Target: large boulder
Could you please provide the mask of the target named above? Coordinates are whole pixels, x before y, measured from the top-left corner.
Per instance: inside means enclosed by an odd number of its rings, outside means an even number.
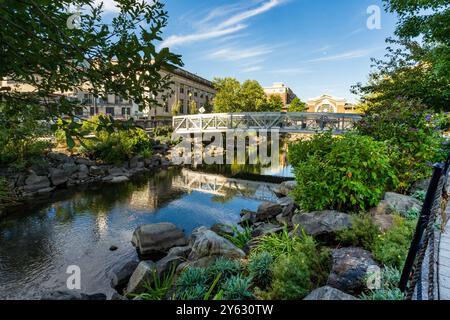
[[[327,282],[327,285],[338,289],[350,294],[358,294],[367,288],[366,282],[368,270],[378,268],[377,264],[373,259],[371,253],[361,248],[350,247],[337,249],[332,251],[332,269]]]
[[[187,259],[192,249],[190,246],[181,246],[179,247],[175,247],[171,248],[168,252],[168,256],[178,256]]]
[[[59,186],[64,184],[68,181],[68,177],[63,169],[56,169],[52,168],[51,170],[50,168],[50,179],[53,185],[55,186]]]
[[[345,213],[340,212],[331,210],[327,210],[323,211],[320,211],[304,213],[297,214],[292,217],[292,224],[300,227],[295,231],[301,235],[302,229],[309,235],[322,238],[328,238],[332,237],[339,231],[341,231],[351,227],[351,216]]]
[[[44,294],[41,298],[41,300],[106,300],[106,295],[102,293],[89,294],[83,293],[78,292],[73,290],[69,291],[70,290],[60,290],[58,291],[48,292]]]
[[[295,188],[297,184],[296,181],[285,181],[275,188],[274,191],[277,196],[285,197],[288,196],[291,191]]]
[[[302,300],[330,300],[334,301],[343,300],[359,300],[353,296],[332,287],[328,286],[323,286],[325,287],[321,287],[314,290],[306,297]]]
[[[284,228],[279,225],[270,223],[259,223],[261,224],[257,225],[255,229],[253,229],[252,233],[252,237],[258,237],[263,236],[269,234],[277,233],[282,231],[283,229]]]
[[[62,164],[61,168],[65,173],[68,176],[70,176],[76,172],[77,172],[78,168],[78,167],[75,163],[71,162],[67,162]]]
[[[190,241],[192,242],[192,250],[189,256],[189,260],[197,260],[205,257],[216,256],[223,256],[232,259],[245,257],[245,253],[228,240],[218,235],[214,232],[205,228],[199,228],[194,231]]]
[[[145,292],[145,285],[152,282],[154,279],[156,271],[156,264],[151,261],[141,261],[133,273],[130,278],[126,289],[126,293],[130,294],[137,294]]]
[[[372,215],[372,220],[375,225],[378,226],[381,232],[384,232],[390,229],[394,224],[394,215],[386,214],[377,214],[373,216]]]
[[[278,204],[281,206],[282,210],[281,214],[285,217],[292,216],[294,213],[295,207],[295,203],[293,199],[289,197],[283,197],[278,200]]]
[[[47,176],[38,176],[33,172],[25,179],[25,183],[24,190],[26,192],[36,192],[36,191],[50,187],[50,181]]]
[[[168,255],[167,256],[163,258],[156,263],[156,269],[159,277],[162,279],[164,275],[170,273],[173,267],[175,271],[179,265],[186,261],[186,259],[180,256]]]
[[[251,211],[247,210],[242,210],[241,213],[241,219],[239,223],[239,225],[243,226],[243,227],[247,226],[252,225],[256,222],[256,212]]]
[[[420,201],[412,197],[404,195],[391,192],[387,192],[384,196],[384,200],[380,201],[379,205],[371,210],[371,214],[374,215],[388,214],[397,213],[404,215],[410,210],[421,210],[422,205]]]
[[[264,202],[262,203],[261,203],[257,210],[255,218],[255,222],[264,222],[271,219],[275,219],[275,218],[278,214],[282,213],[282,209],[281,205],[277,203],[268,202]]]
[[[146,256],[163,253],[167,252],[170,248],[178,246],[183,246],[188,243],[183,231],[171,223],[157,223],[155,224],[148,224],[139,226],[134,232],[132,238],[132,243],[137,249],[142,256]]]
[[[212,225],[210,229],[216,233],[220,235],[228,235],[233,236],[234,234],[234,229],[230,225],[219,223],[215,223],[217,224]]]
[[[136,260],[132,260],[120,266],[113,269],[110,274],[111,283],[111,287],[119,291],[122,291],[126,286],[129,280],[133,273],[136,269],[139,263],[140,262]]]

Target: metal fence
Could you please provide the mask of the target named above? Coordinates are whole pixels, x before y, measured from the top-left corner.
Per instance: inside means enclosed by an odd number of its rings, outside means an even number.
[[[413,299],[420,300],[434,300],[439,298],[437,261],[438,253],[437,241],[442,229],[438,228],[438,225],[445,226],[447,219],[445,213],[448,201],[448,189],[447,185],[450,163],[450,154],[446,162],[435,164],[430,182],[418,221],[415,232],[404,267],[399,285],[400,290],[405,293],[405,299],[409,300]]]

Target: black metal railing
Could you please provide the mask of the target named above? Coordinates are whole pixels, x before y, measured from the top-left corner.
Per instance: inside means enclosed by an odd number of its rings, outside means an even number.
[[[435,284],[437,283],[436,260],[435,239],[436,223],[439,219],[444,226],[446,222],[445,212],[448,200],[447,183],[450,165],[450,154],[445,162],[433,165],[433,172],[418,221],[415,232],[404,266],[399,285],[400,290],[405,294],[405,298],[409,300],[413,299],[422,300],[426,294],[428,300],[434,300],[436,296],[436,291]],[[425,292],[422,284],[423,284],[423,275],[427,275],[427,287]],[[428,260],[428,264],[424,264],[424,260]]]

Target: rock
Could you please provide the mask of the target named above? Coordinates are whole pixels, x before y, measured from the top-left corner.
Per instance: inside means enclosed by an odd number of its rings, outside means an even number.
[[[371,217],[374,224],[378,226],[381,232],[384,232],[388,230],[393,226],[394,222],[394,217],[393,215],[383,214],[378,214]]]
[[[220,257],[218,256],[206,256],[208,257],[203,257],[199,259],[191,261],[187,261],[180,264],[177,268],[176,273],[178,274],[183,270],[188,267],[202,268],[206,268],[210,266],[212,264]]]
[[[129,181],[129,178],[125,176],[115,176],[113,177],[111,178],[113,179],[107,180],[111,183],[121,183]]]
[[[420,211],[422,206],[421,202],[416,199],[412,197],[391,192],[387,192],[382,200],[377,207],[371,209],[371,213],[373,216],[383,214],[387,214],[398,213],[404,215],[411,209]]]
[[[132,238],[132,243],[137,249],[140,254],[144,256],[163,253],[168,251],[170,248],[178,246],[183,246],[187,244],[187,240],[182,230],[177,228],[173,223],[157,223],[155,224],[148,224],[139,226],[134,232]]]
[[[88,166],[84,164],[80,164],[79,166],[78,164],[78,179],[85,179],[87,178],[89,174],[89,170]]]
[[[60,163],[73,163],[73,159],[68,156],[67,154],[51,152],[47,154],[47,158],[53,161]]]
[[[109,250],[111,251],[115,251],[119,248],[117,246],[113,245],[111,246],[110,246]]]
[[[252,237],[257,237],[269,234],[276,233],[277,233],[283,230],[283,227],[270,223],[262,223],[256,228],[252,231]]]
[[[111,283],[111,287],[119,291],[121,291],[126,287],[129,280],[133,273],[136,269],[139,263],[139,261],[135,260],[131,260],[123,265],[112,270],[110,274]]]
[[[41,300],[106,300],[106,295],[101,293],[90,294],[80,293],[74,290],[68,291],[70,290],[58,290],[60,291],[56,291],[45,293],[41,298]]]
[[[220,235],[228,235],[232,236],[234,235],[234,231],[232,227],[229,225],[218,223],[215,224],[211,226],[211,230]]]
[[[167,256],[160,260],[156,263],[156,267],[158,274],[160,278],[163,278],[163,276],[171,271],[171,268],[175,268],[175,271],[179,265],[186,261],[186,259],[180,256],[168,255]]]
[[[284,197],[288,196],[291,191],[295,188],[297,184],[296,181],[286,181],[284,182],[283,182],[274,189],[274,192],[277,196]]]
[[[299,225],[299,228],[297,229],[297,233],[301,234],[302,229],[309,235],[328,239],[334,236],[336,232],[347,229],[351,227],[351,216],[345,213],[340,212],[331,210],[327,210],[323,211],[318,211],[314,212],[304,213],[297,214],[292,217],[292,225]]]
[[[248,212],[244,214],[241,218],[241,219],[239,223],[240,226],[245,227],[254,224],[256,221],[256,212],[248,211]]]
[[[214,232],[205,228],[204,229],[200,228],[201,229],[197,229],[195,237],[192,246],[192,250],[189,256],[189,260],[197,260],[204,257],[217,256],[223,256],[232,259],[245,257],[245,253],[228,240],[218,235]]]
[[[288,216],[292,216],[294,214],[295,204],[294,200],[292,198],[288,197],[283,197],[278,200],[278,204],[281,206],[282,210],[281,214],[286,217]]]
[[[99,176],[104,174],[104,170],[100,167],[96,166],[91,166],[89,169],[89,174],[95,176]]]
[[[267,202],[263,202],[258,208],[256,214],[256,222],[263,222],[274,218],[279,214],[283,211],[282,210],[281,205],[277,203]]]
[[[306,297],[302,300],[331,300],[335,301],[340,300],[359,300],[353,296],[332,287],[328,286],[323,286],[325,287],[321,287],[314,290]]]
[[[366,276],[369,268],[376,268],[378,267],[376,263],[373,259],[371,253],[361,248],[350,247],[348,248],[343,248],[332,250],[332,269],[327,282],[327,285],[351,294],[360,294],[366,287]]]
[[[31,168],[31,169],[36,175],[41,176],[47,176],[49,172],[49,163],[44,161],[40,162],[37,163],[32,165]]]
[[[68,181],[68,177],[63,169],[50,169],[50,179],[53,185],[55,186],[59,186],[64,184]]]
[[[184,246],[180,247],[175,247],[171,248],[168,252],[168,256],[177,256],[185,258],[188,258],[189,255],[192,250],[193,249],[189,246]]]
[[[113,292],[111,296],[110,300],[114,301],[121,300],[129,300],[124,296],[122,295],[117,292]]]
[[[128,171],[122,168],[117,167],[113,167],[109,169],[108,170],[108,174],[114,177],[117,176],[126,176]]]
[[[170,161],[166,159],[161,159],[161,166],[164,167],[169,167],[170,165]]]
[[[66,176],[70,176],[76,172],[77,172],[78,168],[78,167],[75,163],[69,162],[62,164],[62,171],[63,169],[66,175]]]
[[[248,214],[252,214],[256,215],[256,212],[245,209],[242,209],[240,212],[240,216],[242,217]]]
[[[142,168],[143,164],[143,157],[141,156],[134,156],[129,160],[129,164],[128,165],[130,169],[134,169],[139,167],[140,165]],[[142,163],[142,166],[139,164]]]
[[[279,214],[278,216],[277,214],[276,221],[281,225],[292,226],[292,217],[290,216],[283,216],[283,214]]]
[[[417,191],[427,191],[429,186],[430,182],[431,179],[425,179],[416,182],[412,185],[411,192],[413,193]]]
[[[25,192],[34,192],[50,187],[50,181],[47,176],[40,176],[36,175],[34,172],[28,176],[25,180],[25,184],[24,189]]]
[[[132,293],[136,294],[143,293],[145,289],[144,285],[153,281],[156,270],[156,265],[154,262],[147,260],[149,261],[141,261],[138,265],[136,269],[131,276],[128,283],[126,290],[127,293]]]
[[[53,187],[46,187],[48,188],[43,188],[38,190],[36,193],[39,194],[45,194],[50,193],[56,189]]]
[[[75,161],[75,163],[79,165],[92,166],[96,164],[95,161],[89,159],[83,158],[76,158]]]

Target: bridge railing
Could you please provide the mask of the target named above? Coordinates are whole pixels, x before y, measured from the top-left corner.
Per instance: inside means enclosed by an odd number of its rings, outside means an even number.
[[[279,129],[280,132],[293,133],[297,132],[312,133],[331,130],[333,133],[340,134],[350,130],[354,128],[355,123],[361,120],[361,116],[357,114],[327,113],[284,113],[274,112],[264,113],[233,113],[211,114],[204,114],[177,116],[173,117],[173,123],[174,131],[178,133],[213,132],[224,132],[228,130],[262,130]]]

